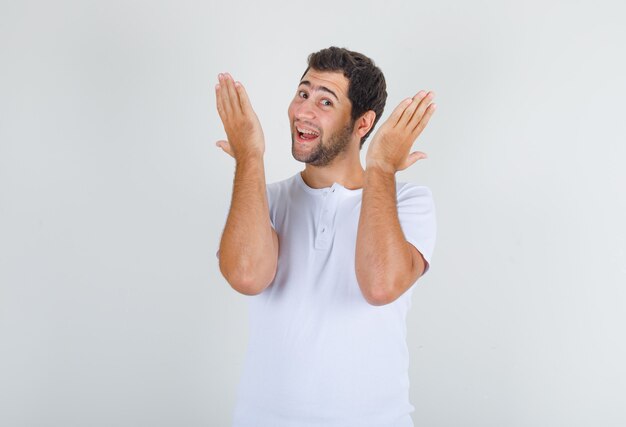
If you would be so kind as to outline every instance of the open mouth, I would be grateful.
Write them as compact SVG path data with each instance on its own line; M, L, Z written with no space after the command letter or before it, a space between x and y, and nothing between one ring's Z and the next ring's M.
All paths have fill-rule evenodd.
M319 133L313 130L306 128L296 127L298 141L303 143L312 141L318 138L319 137Z

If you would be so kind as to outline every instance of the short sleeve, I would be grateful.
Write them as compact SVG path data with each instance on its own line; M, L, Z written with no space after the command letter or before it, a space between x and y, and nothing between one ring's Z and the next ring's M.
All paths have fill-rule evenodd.
M403 183L397 194L397 205L399 221L406 239L410 243L421 253L427 263L424 273L429 269L436 239L436 215L434 203L431 191L428 187L420 186L410 183Z
M270 191L270 186L266 185L266 193L269 207L270 217L270 222L273 229L276 230L273 217L274 217L274 210L272 209L273 205L273 199L274 199L272 191ZM219 242L218 244L218 249L216 253L216 256L219 260ZM227 223L225 219L224 224Z
M270 222L273 229L276 230L275 221L274 219L276 214L276 209L275 202L276 196L275 194L276 190L275 185L270 184L266 186L266 191L268 203L269 211Z

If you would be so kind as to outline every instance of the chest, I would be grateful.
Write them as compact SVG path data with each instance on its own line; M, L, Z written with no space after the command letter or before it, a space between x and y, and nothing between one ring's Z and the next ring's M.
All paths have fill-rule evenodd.
M306 256L322 255L323 253L337 251L354 253L356 241L361 204L361 197L354 196L347 197L329 189L316 195L300 194L285 200L281 207L276 210L274 219L282 248L289 250L291 254L299 253Z

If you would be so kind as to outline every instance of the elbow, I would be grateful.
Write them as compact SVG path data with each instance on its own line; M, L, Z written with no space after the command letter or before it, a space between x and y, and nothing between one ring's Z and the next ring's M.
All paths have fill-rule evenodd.
M393 293L384 288L373 288L375 289L370 289L366 292L363 292L364 299L371 305L376 306L381 306L386 305L394 301L397 297L393 297Z
M388 299L383 297L367 296L364 295L365 300L371 305L374 306L383 306L391 302L387 300Z
M364 268L364 263L359 263L357 259L355 267L356 278L362 295L368 304L375 306L380 306L385 305L393 301L396 298L392 298L393 281L389 280L389 275L381 271L380 265L373 268Z
M363 297L370 305L377 306L381 306L389 304L398 299L406 290L410 288L415 281L411 279L409 275L397 273L395 274L387 271L383 273L379 271L373 274L370 272L367 273L362 271L360 275L357 269L357 281L361 290Z
M370 305L377 306L382 306L390 303L396 300L399 295L395 291L397 288L392 281L378 278L371 279L361 278L358 281L363 297Z
M226 274L222 272L223 275L226 280L233 289L241 294L250 296L257 295L264 291L268 287L272 280L264 280L261 278L248 275L249 276L238 274Z
M244 295L251 296L258 295L266 289L270 282L259 281L254 278L236 278L232 279L227 279L228 282L233 289L238 292Z
M252 296L257 295L264 291L273 281L275 274L275 268L273 272L264 272L253 274L250 272L240 268L229 268L221 263L220 264L220 270L223 276L232 288L236 291L244 295Z
M397 264L390 265L386 264L373 266L369 268L363 268L364 263L356 263L356 278L364 298L370 305L377 306L381 306L389 304L396 300L408 289L415 283L416 279L411 269L404 264Z

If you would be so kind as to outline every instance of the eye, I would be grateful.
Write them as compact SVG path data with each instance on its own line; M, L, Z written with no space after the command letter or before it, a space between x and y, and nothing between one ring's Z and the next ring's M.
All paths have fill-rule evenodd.
M298 94L299 97L306 99L308 98L308 94L304 91L299 91Z
M329 100L327 99L323 99L325 100L322 100L322 105L327 106L331 106L332 104L333 103Z

